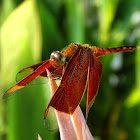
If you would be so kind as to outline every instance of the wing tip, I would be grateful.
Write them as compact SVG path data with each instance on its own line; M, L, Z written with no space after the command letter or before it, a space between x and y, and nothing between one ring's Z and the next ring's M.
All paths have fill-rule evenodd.
M4 99L8 97L9 96L10 96L11 91L10 93L11 88L9 89L3 94L2 98Z
M14 94L15 91L19 90L25 86L21 86L15 85L13 86L5 92L3 96L1 97L4 99Z
M2 97L3 99L7 98L7 92L5 92Z

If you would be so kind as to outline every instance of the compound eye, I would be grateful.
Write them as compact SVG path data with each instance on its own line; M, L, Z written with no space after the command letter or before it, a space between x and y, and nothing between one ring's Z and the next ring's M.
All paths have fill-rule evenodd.
M66 62L66 56L64 56L61 52L57 51L53 52L52 52L50 57L50 61L53 65L59 67L57 66L61 66L65 64Z

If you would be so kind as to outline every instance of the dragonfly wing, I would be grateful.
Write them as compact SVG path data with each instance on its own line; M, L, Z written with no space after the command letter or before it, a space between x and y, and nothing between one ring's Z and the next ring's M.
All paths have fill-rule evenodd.
M47 60L40 62L36 64L29 66L19 71L18 73L21 73L26 70L30 68L33 68L31 69L35 70L46 61L49 61Z
M89 61L89 50L90 49L86 50L82 48L79 48L70 59L67 64L66 68L62 77L61 83L60 84L55 93L51 99L45 111L44 120L48 114L49 108L51 106L55 108L56 110L70 114L72 114L73 113L80 102L84 92L86 84L87 78L88 69Z
M45 62L50 60L46 60L44 61L43 61L39 63L29 66L23 69L18 72L16 78L16 82L18 82L24 78L25 77L32 73L34 71ZM46 71L45 71L41 73L40 76L47 77L47 75ZM39 82L38 82L39 80L37 82L33 82L35 83L41 83Z
M34 65L27 67L18 72L17 76L16 77L16 82L18 82L24 78L25 77L32 73L34 71L45 62L50 60L46 60L44 61L43 61ZM41 84L46 83L46 81L47 73L45 69L36 79L29 83L32 84ZM64 67L56 68L55 67L51 65L48 69L52 74L52 77L56 78L56 79L61 77L62 72L63 68Z
M90 52L89 63L89 72L88 85L87 100L86 116L86 120L87 119L89 110L92 105L96 95L97 95L100 81L102 73L102 64L98 58L94 55L92 54L94 53Z
M41 65L34 71L30 74L21 80L13 86L8 90L7 90L3 96L3 98L5 98L13 94L14 94L14 92L22 88L28 84L43 72L45 69L46 68L50 67L51 65L49 61L50 60L46 61Z

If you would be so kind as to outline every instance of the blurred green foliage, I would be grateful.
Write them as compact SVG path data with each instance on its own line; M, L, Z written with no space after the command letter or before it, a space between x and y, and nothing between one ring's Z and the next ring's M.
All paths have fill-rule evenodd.
M16 72L25 67L36 63L42 60L49 59L50 53L53 51L62 49L71 43L75 42L80 43L85 43L96 46L103 47L114 47L126 45L140 45L140 1L138 0L86 0L30 0L26 1L20 0L5 0L0 1L1 33L0 60L0 89L1 97L6 90L15 83ZM98 95L89 113L88 124L91 131L95 139L118 140L136 140L140 139L140 51L130 53L126 53L112 54L102 57L101 60L103 64L103 72ZM28 86L16 94L5 100L0 99L0 139L5 140L5 139L9 140L36 139L38 132L43 139L59 139L58 131L54 133L46 131L43 122L44 111L50 99L50 90L48 84L46 85L32 85ZM85 114L86 94L80 104Z

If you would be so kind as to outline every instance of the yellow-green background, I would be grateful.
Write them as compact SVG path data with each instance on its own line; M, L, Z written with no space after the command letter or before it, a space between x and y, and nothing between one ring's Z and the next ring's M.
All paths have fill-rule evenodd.
M62 49L71 43L77 42L82 44L84 43L101 47L113 47L127 45L140 45L140 0L25 0L0 0L0 53L0 140L36 140L38 132L44 140L59 139L59 132L48 132L45 128L43 122L43 115L50 98L50 91L48 83L39 85L31 85L26 87L7 99L3 100L2 96L7 89L12 86L15 82L16 73L23 68L49 58L51 52ZM92 134L96 140L140 140L140 50L132 53L127 53L111 54L100 59L103 64L103 72L98 95L89 113L88 124ZM85 95L82 101L81 106L85 115L86 95Z

